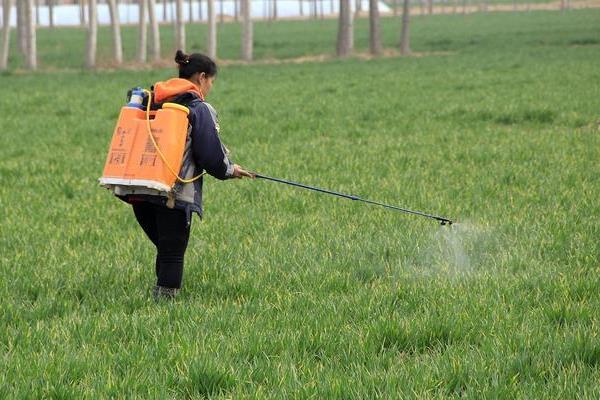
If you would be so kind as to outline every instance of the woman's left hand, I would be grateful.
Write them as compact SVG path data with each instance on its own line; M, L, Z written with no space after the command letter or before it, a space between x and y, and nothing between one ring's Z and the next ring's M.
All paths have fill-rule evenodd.
M247 177L252 179L256 178L254 174L245 170L237 164L234 164L234 166L233 177L238 178L240 178Z

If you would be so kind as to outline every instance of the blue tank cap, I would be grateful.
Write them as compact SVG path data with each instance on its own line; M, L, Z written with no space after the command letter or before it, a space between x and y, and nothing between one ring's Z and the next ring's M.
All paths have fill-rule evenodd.
M127 106L128 107L138 108L143 110L144 108L143 102L146 95L142 87L136 87L132 89L131 88L131 93Z

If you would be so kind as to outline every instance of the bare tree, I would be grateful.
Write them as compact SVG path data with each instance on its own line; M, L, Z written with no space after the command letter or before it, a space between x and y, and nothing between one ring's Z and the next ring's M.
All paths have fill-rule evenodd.
M362 10L362 0L356 0L355 3L355 18L357 18L360 14Z
M216 19L215 0L207 0L207 4L208 24L208 34L207 53L210 58L215 59L217 54L217 40Z
M151 39L150 43L152 59L156 61L160 60L161 56L160 43L160 34L158 21L156 13L156 5L155 0L148 0L148 12L150 25Z
M17 21L17 36L18 48L20 53L25 56L27 52L27 36L26 10L26 6L25 1L16 1Z
M183 16L183 0L176 0L176 48L185 51L186 40L185 33L185 22Z
M49 26L51 28L55 27L54 26L54 5L56 0L48 0Z
M97 0L89 0L88 5L88 23L87 48L86 67L90 69L96 67L96 59L97 37Z
M148 12L147 9L147 0L138 0L139 9L138 30L138 38L137 57L137 61L144 64L147 60L147 17Z
M81 27L85 27L86 25L86 14L85 12L86 0L79 0L80 21L80 23Z
M381 32L380 23L380 18L378 6L378 0L369 0L369 34L370 32L369 41L369 45L371 54L378 56L382 54Z
M31 70L37 69L37 50L36 29L36 25L34 15L34 11L35 5L34 0L25 0L25 14L24 14L26 25L25 36L26 34L26 67Z
M3 19L2 42L2 52L0 58L0 70L6 70L8 66L8 60L10 40L10 16L12 8L12 0L3 0Z
M345 57L349 56L353 48L353 22L350 0L340 0L340 7L338 31L336 51L339 57Z
M409 28L410 20L410 0L404 0L403 3L402 26L400 42L400 51L402 55L407 55L411 53L410 46Z
M242 35L241 39L242 43L242 59L246 61L251 61L253 57L253 28L251 16L251 0L241 0L242 18Z
M40 0L35 0L35 7L36 25L40 26L39 25L41 24L40 19Z
M123 58L122 40L121 36L120 21L120 17L118 7L116 0L107 0L110 15L111 23L112 34L113 44L113 54L114 60L118 65L122 64Z

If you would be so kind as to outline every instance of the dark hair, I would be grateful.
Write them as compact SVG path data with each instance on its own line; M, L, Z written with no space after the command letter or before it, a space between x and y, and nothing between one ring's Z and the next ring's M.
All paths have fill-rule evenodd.
M179 73L179 78L189 79L193 75L196 73L200 73L204 72L207 76L215 76L217 73L217 67L214 61L207 56L199 53L195 53L188 55L179 50L177 50L175 57L175 61L178 65Z

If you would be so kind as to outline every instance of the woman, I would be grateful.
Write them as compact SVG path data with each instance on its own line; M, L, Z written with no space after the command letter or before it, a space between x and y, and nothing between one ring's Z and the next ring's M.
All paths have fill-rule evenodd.
M197 176L204 171L220 180L255 176L229 160L227 150L221 142L218 135L219 127L215 111L205 100L212 88L217 72L216 64L208 57L198 53L187 55L178 50L175 59L179 69L179 77L163 82L158 82L154 87L154 103L172 102L184 105L189 108L189 129L180 175L185 179ZM189 238L192 212L202 216L202 177L190 183L177 182L173 191L174 195L170 198L157 193L131 194L123 196L127 202L132 204L136 219L148 237L157 248L156 265L157 283L153 290L154 299L174 298L181 287L185 253Z

